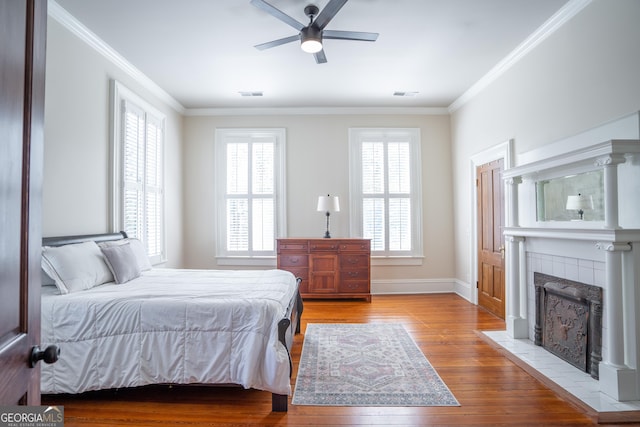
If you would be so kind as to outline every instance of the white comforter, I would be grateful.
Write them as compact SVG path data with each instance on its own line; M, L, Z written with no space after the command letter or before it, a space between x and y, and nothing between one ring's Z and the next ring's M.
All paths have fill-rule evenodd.
M105 284L89 290L59 296L53 286L43 286L42 307L42 345L59 345L61 352L58 362L52 365L42 364L42 393L78 393L90 390L129 387L160 383L186 384L191 383L235 384L280 394L291 394L288 351L278 340L277 322L285 316L289 304L295 294L296 284L293 274L279 270L240 271L154 269L125 284Z

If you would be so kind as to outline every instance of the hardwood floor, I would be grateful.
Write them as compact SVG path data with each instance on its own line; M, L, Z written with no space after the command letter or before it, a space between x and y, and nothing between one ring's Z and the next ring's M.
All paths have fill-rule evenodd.
M371 303L360 301L305 301L302 326L303 333L307 323L354 323L401 322L461 404L457 407L318 407L289 405L288 413L271 413L271 395L266 392L238 388L159 386L71 395L43 395L42 405L64 405L65 427L84 426L252 426L391 426L534 425L581 426L595 424L591 418L513 363L479 336L477 330L504 330L504 322L486 311L453 294L373 296ZM292 352L294 367L293 386L303 343L303 334L296 337Z

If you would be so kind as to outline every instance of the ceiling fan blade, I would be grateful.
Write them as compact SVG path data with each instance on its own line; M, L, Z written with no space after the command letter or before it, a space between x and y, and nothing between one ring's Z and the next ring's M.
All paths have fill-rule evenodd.
M369 41L376 41L379 34L377 33L363 32L345 31L323 30L323 38L328 39L342 39L346 40Z
M330 22L337 13L344 5L348 0L330 0L328 4L325 7L318 15L312 23L321 30Z
M319 52L314 53L314 57L317 64L326 63L327 61L326 54L325 56L324 50L320 50Z
M297 30L300 31L306 26L295 19L281 11L270 4L263 0L251 0L250 3L256 7L270 14L276 18L291 26Z
M294 35L296 36L291 36L284 38L275 40L257 45L253 46L259 50L263 50L271 48L288 43L295 41L299 41L300 39L299 35Z

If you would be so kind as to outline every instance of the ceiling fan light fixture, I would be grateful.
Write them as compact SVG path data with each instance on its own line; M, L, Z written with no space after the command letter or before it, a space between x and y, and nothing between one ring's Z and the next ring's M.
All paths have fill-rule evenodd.
M303 28L300 34L301 44L301 48L304 52L311 53L316 53L322 50L322 32L317 30L311 26Z
M325 28L346 3L349 0L323 0L326 4L321 12L317 6L310 4L303 9L310 22L306 25L275 7L265 0L250 0L251 4L297 30L298 34L253 46L259 50L264 50L299 40L302 51L312 53L317 64L327 63L323 42L323 38L339 40L376 41L378 33L351 31L345 31L325 30Z

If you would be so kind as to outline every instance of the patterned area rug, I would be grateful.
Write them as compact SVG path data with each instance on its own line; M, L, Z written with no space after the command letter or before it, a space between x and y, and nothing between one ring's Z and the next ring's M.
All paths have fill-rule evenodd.
M400 323L384 324L307 324L306 333L292 403L296 405L331 406L460 406L456 399Z

